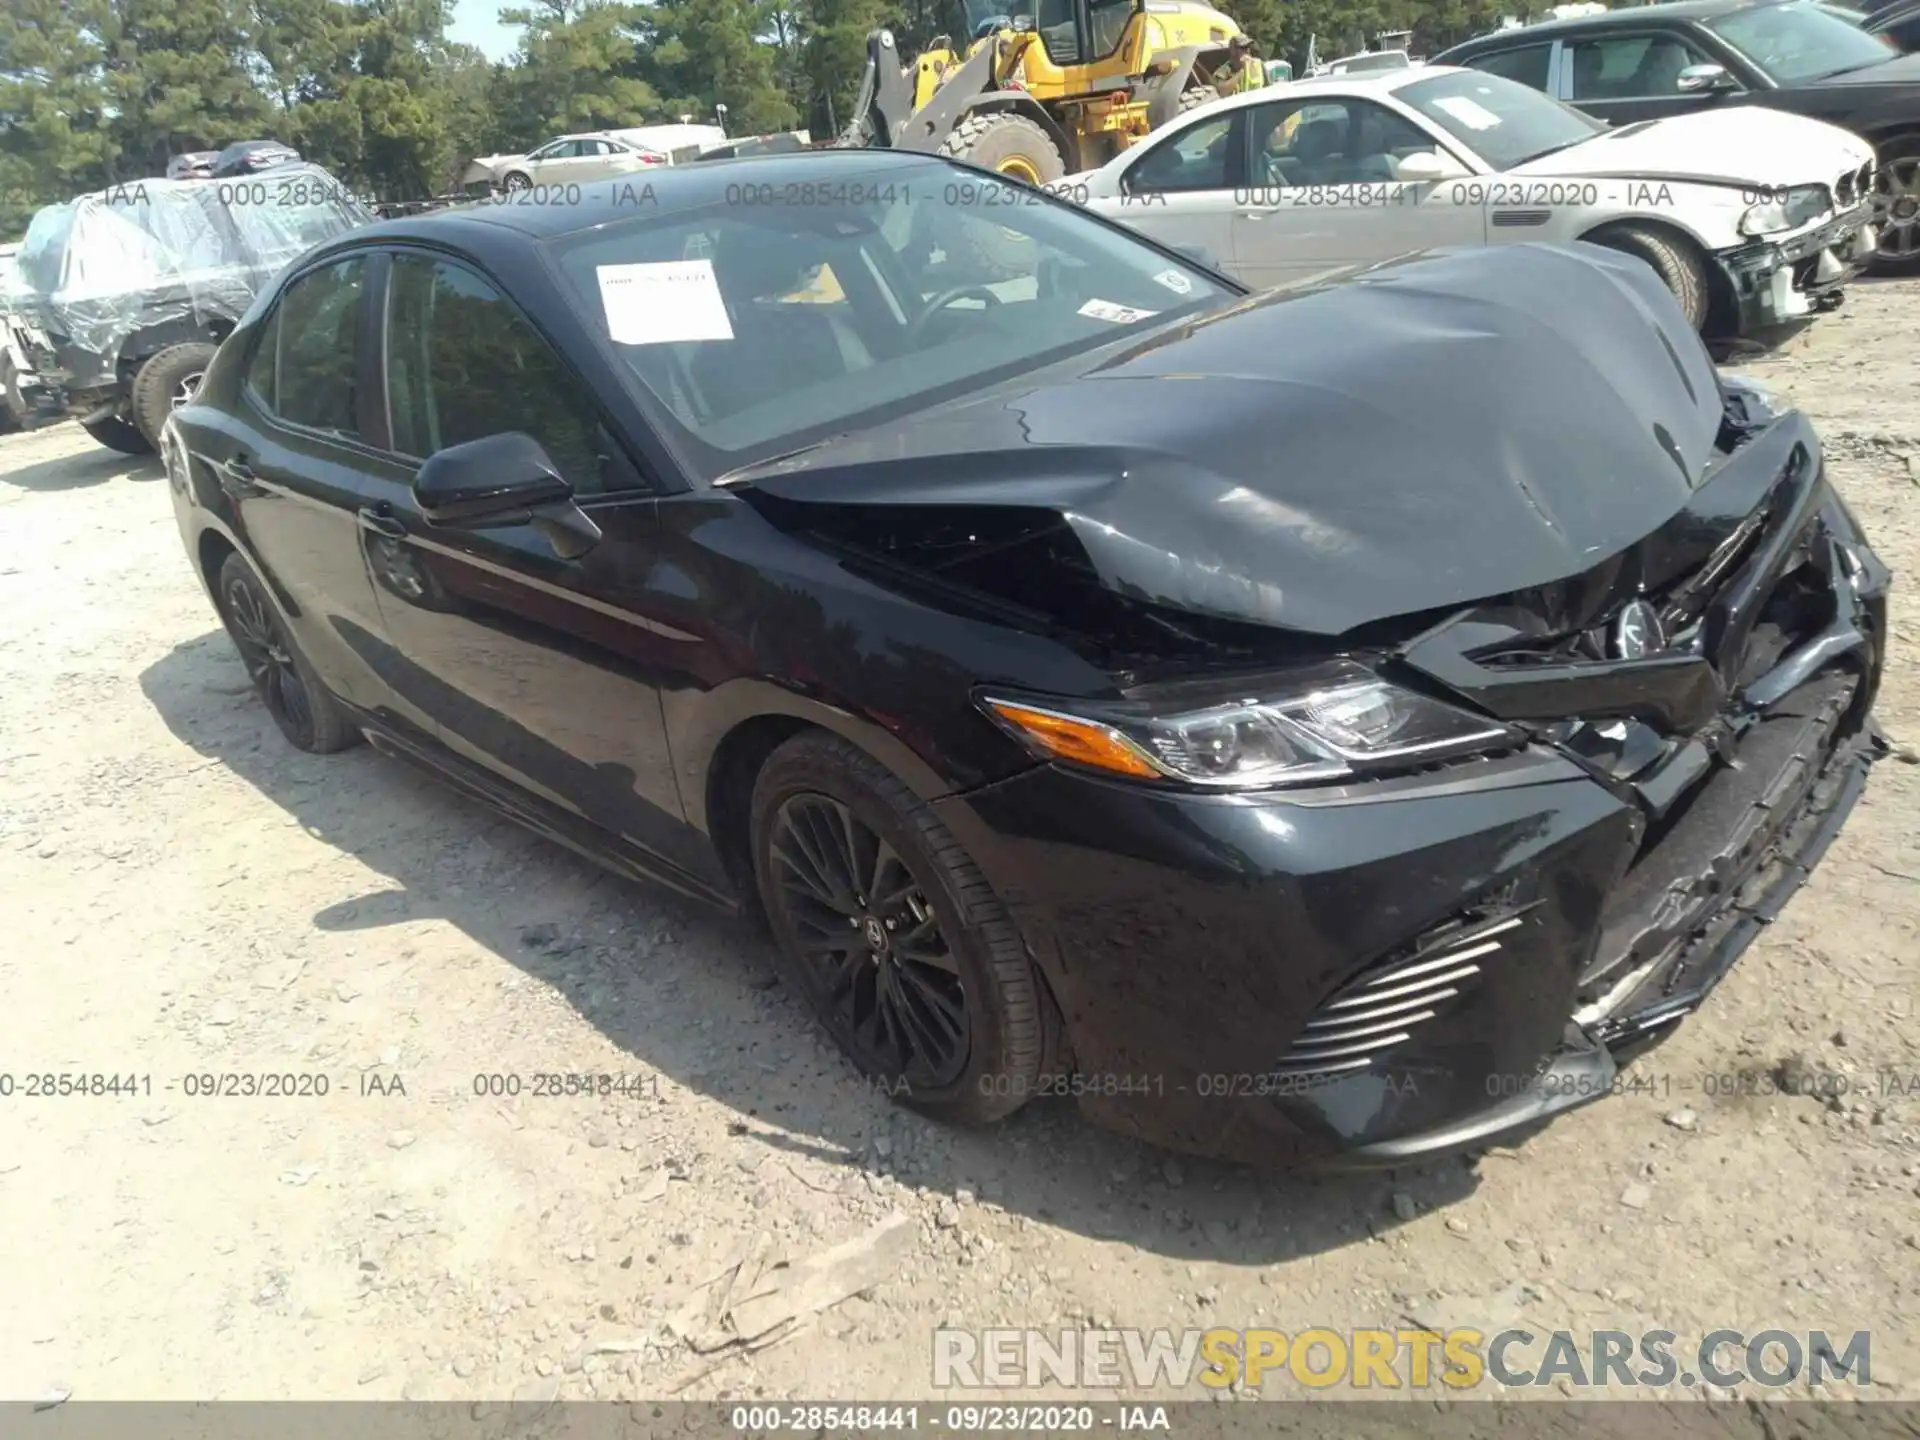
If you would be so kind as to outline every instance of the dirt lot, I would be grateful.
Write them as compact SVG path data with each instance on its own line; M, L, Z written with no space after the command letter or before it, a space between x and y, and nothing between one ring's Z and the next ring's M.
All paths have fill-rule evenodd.
M325 760L291 752L257 703L182 554L157 466L107 454L71 426L0 441L0 792L0 1071L151 1075L150 1095L0 1099L0 1397L133 1398L664 1396L704 1397L926 1398L935 1325L1499 1326L1872 1331L1873 1395L1920 1397L1920 1095L1707 1096L1702 1077L1795 1066L1915 1084L1920 1071L1920 764L1889 760L1816 878L1689 1026L1636 1071L1655 1089L1580 1110L1519 1151L1386 1176L1303 1178L1179 1160L1088 1128L1068 1108L1032 1107L994 1133L955 1133L925 1124L858 1086L774 979L768 946L751 932L611 877L364 748ZM1920 283L1858 286L1845 311L1745 370L1790 393L1824 428L1838 481L1896 571L1895 652L1879 714L1897 742L1919 743ZM910 1242L877 1283L781 1345L729 1359L696 1350L712 1274L762 1231L773 1255L804 1256L861 1233L895 1210L912 1218ZM637 1094L603 1099L476 1096L475 1075L558 1071L641 1076ZM329 1094L265 1098L188 1096L185 1076L219 1072L325 1074Z

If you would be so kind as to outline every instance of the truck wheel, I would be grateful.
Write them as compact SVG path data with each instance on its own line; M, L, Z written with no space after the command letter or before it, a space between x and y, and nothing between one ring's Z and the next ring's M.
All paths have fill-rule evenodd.
M1022 184L1038 186L1060 179L1066 172L1065 158L1046 131L1031 119L1004 111L974 114L962 121L942 144L939 153L993 171ZM959 262L970 275L985 279L1001 279L1033 272L1033 243L1028 237L1002 226L973 225L963 231L963 243L969 253L948 257Z
M151 445L157 448L161 431L174 409L191 402L217 349L215 345L202 342L190 342L167 347L149 358L139 370L131 387L130 406L135 424Z
M1688 242L1645 226L1628 224L1610 228L1585 237L1592 243L1635 256L1650 265L1674 295L1691 326L1698 332L1706 324L1709 310L1709 289L1706 268L1699 254Z
M1029 118L1006 112L987 112L973 115L961 122L940 148L940 153L993 171L1034 187L1058 179L1065 174L1065 158L1043 127Z
M1870 266L1876 273L1902 276L1920 273L1920 136L1909 135L1882 142L1877 160L1873 220L1879 228L1876 253Z
M110 416L99 420L80 422L83 429L99 444L117 452L130 455L141 455L151 453L154 447L134 424L117 416Z

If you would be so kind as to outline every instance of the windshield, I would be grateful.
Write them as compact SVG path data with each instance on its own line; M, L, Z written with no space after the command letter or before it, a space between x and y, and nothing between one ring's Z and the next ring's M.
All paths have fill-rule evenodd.
M1405 52L1380 52L1358 56L1339 62L1336 68L1346 73L1354 73L1409 68L1410 62Z
M1776 82L1784 84L1810 80L1886 61L1891 56L1886 44L1820 5L1793 0L1789 3L1757 6L1704 23Z
M1505 170L1591 138L1606 128L1604 124L1528 87L1502 77L1469 70L1422 80L1395 90L1396 96L1497 170Z
M887 166L884 182L847 183L841 170L822 189L836 204L722 204L602 226L551 242L584 318L607 339L688 465L708 478L846 431L966 394L1224 301L1235 294L1201 272L1068 205L1009 183L932 163L922 167Z

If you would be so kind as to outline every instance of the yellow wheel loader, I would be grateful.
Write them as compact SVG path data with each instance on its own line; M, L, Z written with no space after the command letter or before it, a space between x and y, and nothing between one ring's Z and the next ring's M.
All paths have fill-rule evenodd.
M891 32L879 29L868 36L868 62L852 122L841 142L942 153L1036 186L1100 165L1185 110L1220 97L1219 82L1240 29L1230 17L1194 0L963 0L971 35L959 49L944 35L911 60L902 60Z

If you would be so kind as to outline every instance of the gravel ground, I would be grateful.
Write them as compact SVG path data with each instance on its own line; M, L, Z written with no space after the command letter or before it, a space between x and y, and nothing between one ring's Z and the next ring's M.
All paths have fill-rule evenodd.
M0 882L9 939L0 950L0 1071L151 1075L151 1094L0 1099L0 1396L100 1398L927 1397L934 1326L1438 1326L1873 1331L1873 1397L1920 1397L1920 1093L1707 1096L1701 1076L1805 1070L1916 1081L1920 766L1887 762L1814 880L1680 1035L1636 1068L1648 1089L1578 1111L1520 1150L1382 1176L1285 1176L1181 1159L1091 1129L1064 1107L1035 1105L992 1133L957 1133L927 1124L868 1092L816 1036L752 931L609 876L365 748L324 759L291 752L269 723L183 558L157 466L108 454L69 425L0 442ZM1920 742L1914 577L1920 567L1920 283L1858 285L1846 309L1744 370L1791 394L1823 428L1837 480L1896 571L1895 649L1879 714L1897 742ZM766 1254L803 1257L859 1235L898 1211L910 1225L880 1276L780 1344L751 1354L702 1353L711 1277L763 1233ZM476 1074L628 1074L633 1093L604 1097L476 1095ZM186 1076L230 1072L327 1076L326 1095L189 1096Z

